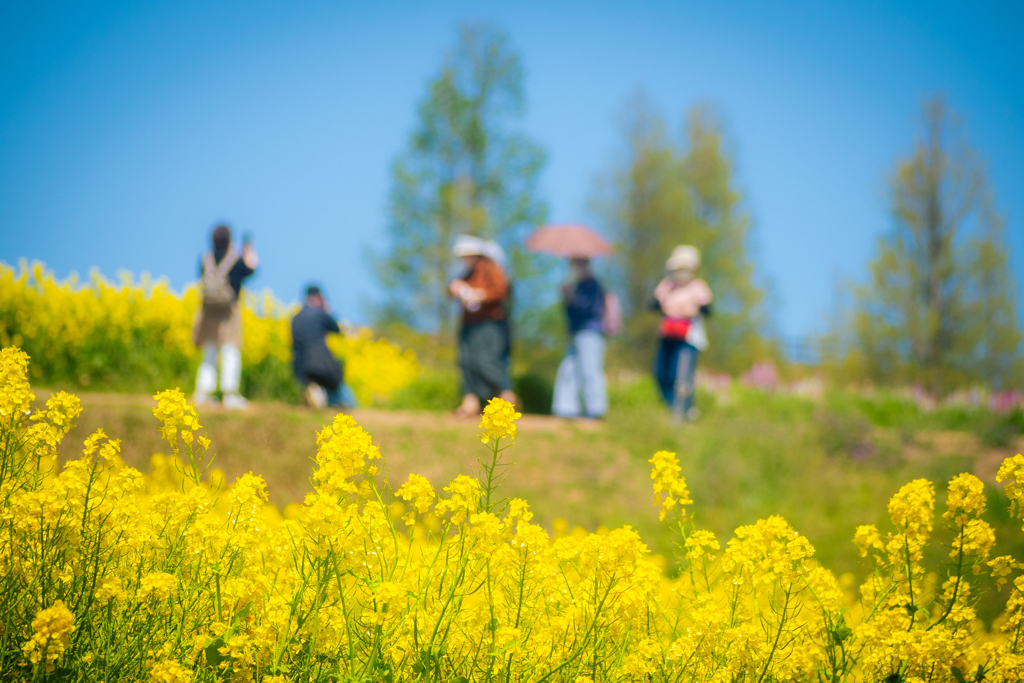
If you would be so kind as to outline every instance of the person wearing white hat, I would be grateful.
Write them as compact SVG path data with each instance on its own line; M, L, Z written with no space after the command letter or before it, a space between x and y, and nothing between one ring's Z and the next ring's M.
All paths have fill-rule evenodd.
M509 290L508 281L502 269L487 253L489 249L485 241L471 235L459 235L453 246L453 254L463 259L466 270L464 274L449 284L449 293L458 300L462 308L462 318L459 336L459 363L462 376L463 400L456 412L460 417L479 415L482 405L506 390L507 354L506 304Z
M699 352L707 348L707 338L702 318L710 314L712 293L706 282L695 275L700 265L700 251L691 245L681 245L674 248L665 266L669 273L656 287L654 293L654 307L664 315L659 328L659 343L654 372L662 398L679 418L695 419L697 413L694 404L694 375Z
M512 326L511 320L512 316L513 287L512 279L508 276L508 257L499 243L493 240L484 241L481 249L483 254L493 260L506 276L508 285L507 296L504 303L505 317L502 322L505 335L505 344L503 356L504 371L503 388L500 397L515 406L517 410L521 410L521 403L518 397L514 392L511 374Z
M503 270L507 270L508 264L508 260L505 252L495 240L482 241L480 248L481 253L491 259Z
M459 235L456 238L452 248L453 255L460 258L474 257L483 255L485 251L485 241L473 235Z

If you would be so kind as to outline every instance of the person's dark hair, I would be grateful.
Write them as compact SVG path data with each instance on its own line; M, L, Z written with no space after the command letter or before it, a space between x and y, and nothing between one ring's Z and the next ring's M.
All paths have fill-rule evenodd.
M309 285L306 290L306 298L310 297L317 296L322 294L321 289L316 285Z
M221 224L216 227L212 234L212 240L214 251L227 251L231 241L231 233L230 228L226 225Z

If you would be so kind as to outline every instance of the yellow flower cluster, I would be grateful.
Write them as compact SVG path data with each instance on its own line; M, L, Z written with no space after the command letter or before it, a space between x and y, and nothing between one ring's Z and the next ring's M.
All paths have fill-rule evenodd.
M1007 481L1003 488L1011 503L1012 511L1016 513L1024 513L1024 456L1019 454L1011 458L1007 458L1002 464L998 471L996 478L997 482Z
M375 338L371 329L363 327L345 335L333 335L328 340L328 346L338 357L344 359L345 381L353 390L361 404L368 405L380 400L384 400L413 382L419 374L421 368L412 349L401 350L395 343L383 338Z
M189 669L182 667L179 663L172 660L166 660L155 663L150 670L150 680L154 683L190 683L193 679L193 672Z
M55 664L62 656L69 643L71 633L74 629L74 616L61 600L56 600L53 606L40 611L32 621L33 636L21 648L33 664L42 664L45 672L50 673L56 668Z
M186 396L178 388L157 393L154 397L158 402L157 407L153 409L153 415L163 423L162 433L164 438L170 445L174 453L179 452L178 438L187 445L192 445L194 431L201 429L194 406L188 404Z
M695 528L682 512L692 501L674 454L659 451L651 460L656 501L679 535L679 574L667 577L633 528L553 536L535 523L525 500L499 501L500 454L510 445L518 415L507 403L493 402L480 427L488 452L478 477L459 475L438 494L426 478L414 474L395 491L387 484L379 448L351 417L340 415L319 433L312 492L283 518L268 504L264 480L250 472L226 488L215 469L206 478L190 465L155 455L149 479L121 462L118 442L98 431L86 440L81 458L59 462L49 455L77 413L71 397L32 414L25 353L8 347L0 355L0 637L0 668L6 681L40 681L50 674L67 680L289 683L301 681L637 681L665 683L785 681L1021 681L1024 673L1024 579L1013 557L988 558L995 538L984 520L983 487L972 474L950 480L944 522L953 552L936 567L926 566L934 520L935 487L924 479L910 482L893 496L889 509L892 528L859 527L854 542L873 559L873 572L858 590L815 562L813 545L778 515L738 528L724 548L710 531ZM194 463L202 459L198 417L179 391L157 394L158 428ZM1004 613L987 632L974 613L976 597L993 585L1008 592ZM1024 459L1007 459L1000 473L1012 498Z
M667 451L657 451L649 461L652 465L651 478L653 482L655 505L660 505L660 518L663 522L668 514L675 513L678 517L678 523L684 523L686 519L686 506L693 503L689 496L689 490L684 477L680 476L681 468L675 454Z
M177 589L178 581L175 576L164 572L152 572L141 578L137 594L137 598L140 603L144 603L148 601L160 602L166 600L174 595Z
M507 436L510 442L514 442L517 429L514 421L521 417L512 404L500 398L493 398L483 410L479 427L481 431L481 442L486 444L492 441L496 443Z
M413 473L409 475L407 482L400 487L396 493L397 497L408 502L411 509L403 518L407 526L413 526L416 514L422 515L428 512L436 497L434 489L427 478Z
M0 346L14 345L26 349L34 358L33 373L51 383L71 383L83 386L98 385L144 389L154 386L191 385L198 354L191 341L191 330L199 299L197 286L188 287L180 294L173 291L165 280L135 279L125 272L115 284L94 272L85 284L74 277L59 281L40 263L21 263L18 270L0 261ZM414 353L382 338L375 338L371 330L362 327L347 336L333 335L327 342L334 353L345 361L346 381L364 405L385 399L414 381L421 370ZM274 365L286 374L290 372L291 344L290 319L296 310L276 299L268 290L257 295L243 291L243 369Z

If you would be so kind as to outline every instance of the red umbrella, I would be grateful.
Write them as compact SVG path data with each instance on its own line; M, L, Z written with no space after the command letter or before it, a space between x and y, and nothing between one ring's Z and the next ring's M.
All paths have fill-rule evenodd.
M597 256L612 254L614 250L611 244L601 236L592 230L581 225L568 224L546 226L538 229L527 239L526 246L530 251L549 253L562 257L582 257L589 258Z

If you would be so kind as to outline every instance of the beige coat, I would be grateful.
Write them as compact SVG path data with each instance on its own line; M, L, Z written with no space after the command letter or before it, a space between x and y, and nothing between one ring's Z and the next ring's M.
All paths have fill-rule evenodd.
M193 343L200 348L208 345L221 346L227 344L234 345L240 349L242 345L242 317L240 303L236 300L228 309L211 309L201 306L197 312L193 327Z
M658 301L665 316L672 318L693 318L699 315L701 307L712 302L712 293L706 282L701 279L695 279L684 285L679 285L670 277L666 277L659 283L654 292L654 296Z

